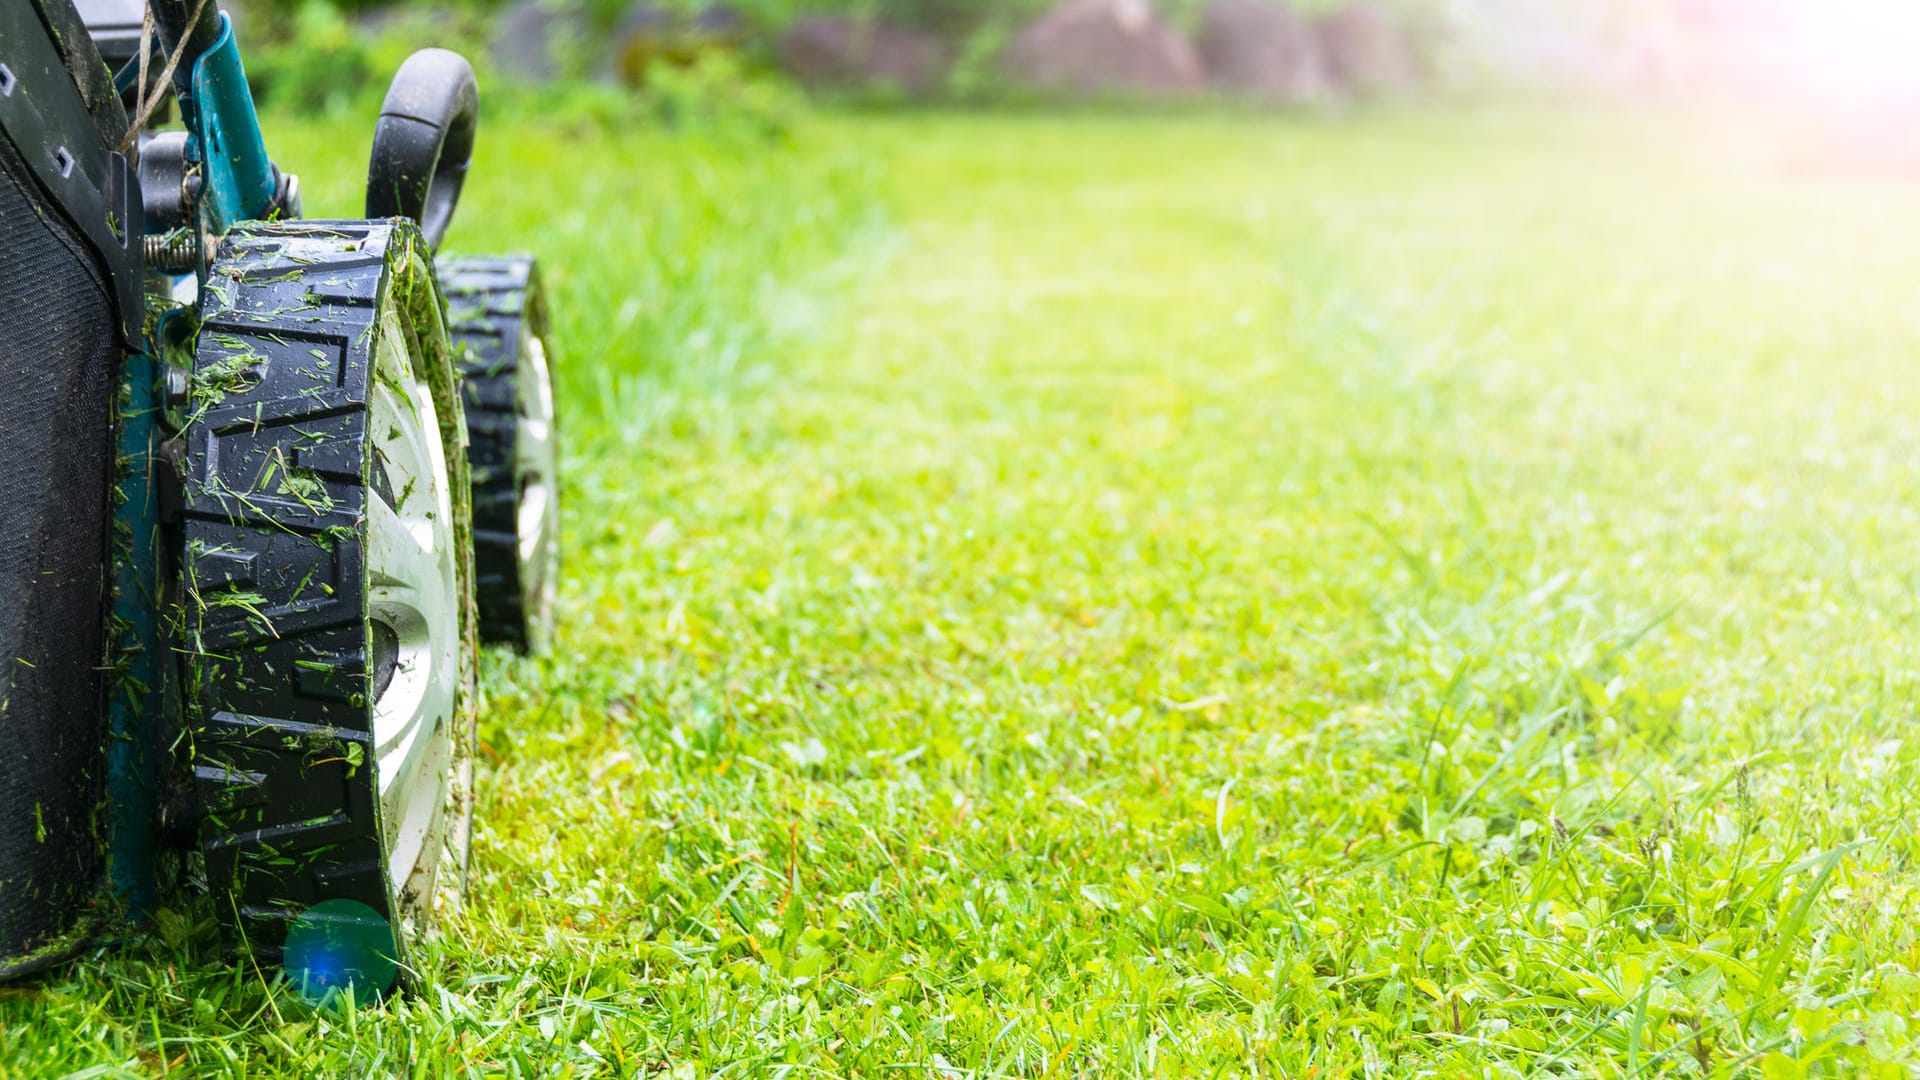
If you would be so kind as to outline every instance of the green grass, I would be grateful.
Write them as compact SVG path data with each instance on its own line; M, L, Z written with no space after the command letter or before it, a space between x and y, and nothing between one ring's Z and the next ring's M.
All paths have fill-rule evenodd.
M1909 737L1920 661L1919 190L1774 171L1753 142L1623 117L1442 116L1321 120L918 117L832 120L791 145L698 136L632 136L593 146L519 129L495 136L454 247L538 249L554 272L568 446L566 630L551 662L492 661L476 886L430 955L426 991L358 1014L318 1013L215 959L188 921L0 995L0 1074L237 1076L1805 1076L1912 1075L1920 980L1914 833L1920 742ZM329 127L287 138L314 191L343 188L359 149Z

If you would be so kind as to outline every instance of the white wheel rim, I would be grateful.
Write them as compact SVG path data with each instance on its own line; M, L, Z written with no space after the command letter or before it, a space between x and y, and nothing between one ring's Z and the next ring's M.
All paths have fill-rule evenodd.
M518 560L529 647L536 651L544 646L556 597L558 578L557 450L555 437L553 397L544 341L523 323L521 357L516 396L515 478L518 497L517 526Z
M392 635L392 675L384 687L379 686L381 659L369 641L376 782L381 830L388 854L389 881L403 910L433 894L433 878L446 844L448 786L453 777L462 642L454 524L441 431L431 389L412 362L397 317L389 313L378 327L368 422L377 457L372 467L383 474L368 485L366 555L373 637Z

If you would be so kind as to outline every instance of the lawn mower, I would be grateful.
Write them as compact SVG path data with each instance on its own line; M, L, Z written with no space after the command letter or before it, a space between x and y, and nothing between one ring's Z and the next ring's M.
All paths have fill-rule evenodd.
M206 897L233 948L315 990L382 994L407 974L408 953L464 879L471 831L477 652L483 639L537 653L551 635L558 561L554 420L541 280L530 258L435 260L472 158L479 104L472 67L447 50L416 52L395 76L375 127L363 219L303 220L299 180L269 159L230 19L208 0L0 0L0 651L0 978L26 975L114 939L181 895Z

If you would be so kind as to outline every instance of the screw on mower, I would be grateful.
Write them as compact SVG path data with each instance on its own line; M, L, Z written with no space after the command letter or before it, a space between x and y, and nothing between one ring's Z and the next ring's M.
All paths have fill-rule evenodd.
M298 179L269 158L231 23L211 0L5 0L0 3L0 298L0 536L0 731L0 979L37 971L120 934L166 904L208 903L232 946L317 996L350 987L362 1000L406 981L410 952L466 878L472 809L476 658L482 639L537 653L551 640L558 566L556 446L546 304L531 257L436 259L471 163L480 106L472 68L455 53L426 49L402 65L377 120L363 219L304 221Z

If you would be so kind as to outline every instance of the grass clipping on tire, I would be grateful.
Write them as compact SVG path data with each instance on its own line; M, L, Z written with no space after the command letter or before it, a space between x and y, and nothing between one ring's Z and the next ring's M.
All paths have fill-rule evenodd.
M395 222L245 224L227 237L203 293L188 411L189 518L215 523L198 531L209 536L256 534L299 537L328 553L344 540L367 546L368 510L338 503L336 493L357 488L357 500L369 498L378 435L364 426L328 435L323 417L367 408L375 381L394 378L392 363L410 363L433 403L445 466L457 609L457 699L449 718L451 754L444 812L451 815L439 871L465 872L477 695L473 664L478 640L466 428L443 300L426 244L415 225ZM287 588L284 558L261 570L279 577L271 599L258 588L201 588L248 553L198 540L189 529L175 639L184 651L190 730L206 733L219 717L224 685L244 687L251 674L235 675L224 669L281 637L261 608L298 603L309 581ZM349 733L327 721L311 734L296 776L345 761L357 769L373 746L370 733ZM298 435L288 454L254 447L223 467L206 447L254 424L263 410L269 423ZM237 651L207 641L210 612L238 607L254 631L235 640ZM329 492L314 470L296 464L307 453L322 461L339 438L351 438L354 446L321 470L349 486ZM267 660L254 669L270 680L329 678L324 666L297 660L292 671ZM358 653L372 659L368 566L360 559L357 610L367 632ZM430 898L391 895L406 882L388 880L395 916L431 913ZM350 708L371 709L370 667L346 687ZM382 356L397 341L405 356ZM194 760L206 759L205 746L195 745ZM222 812L209 802L210 823Z

